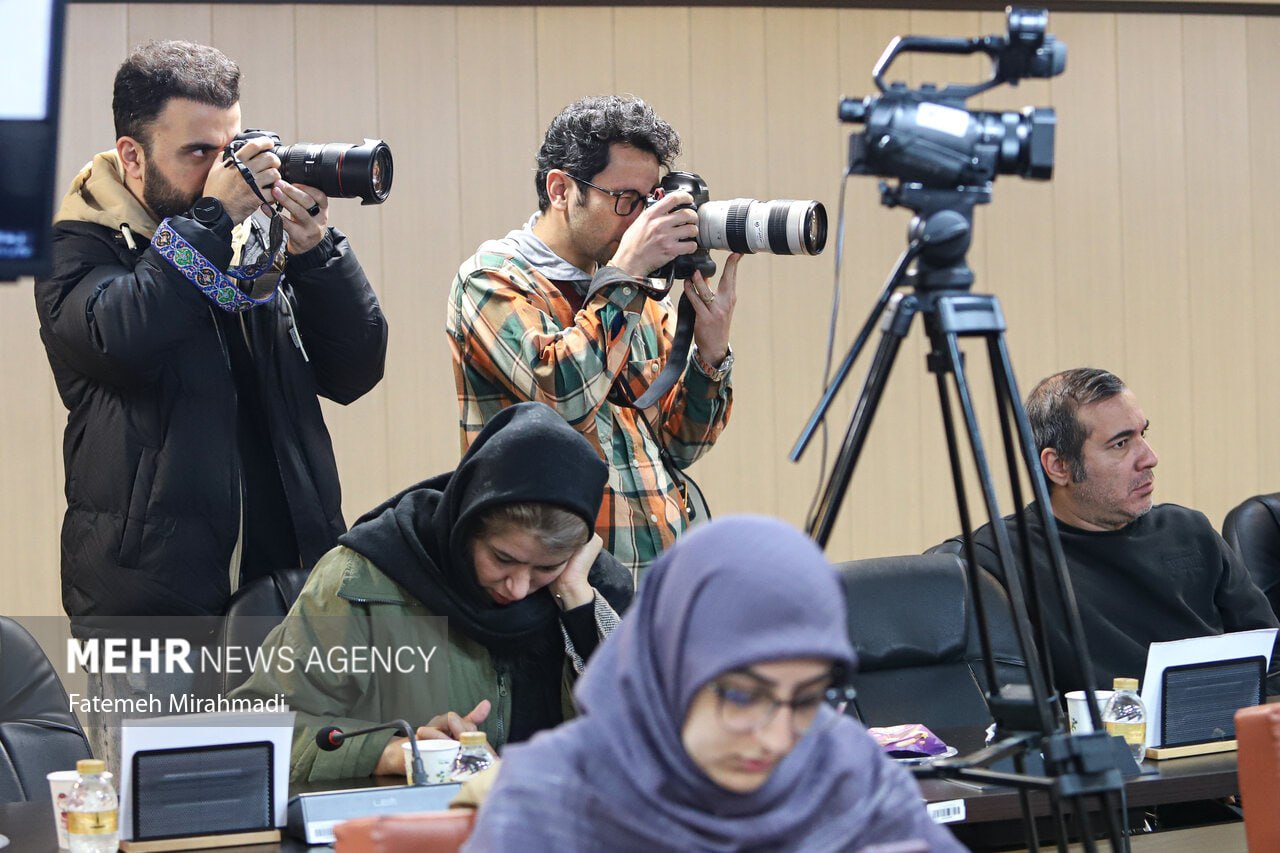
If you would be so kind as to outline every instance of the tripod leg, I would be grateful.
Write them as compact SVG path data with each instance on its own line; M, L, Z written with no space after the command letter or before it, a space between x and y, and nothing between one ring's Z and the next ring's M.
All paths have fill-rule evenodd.
M1038 829L1032 808L1029 788L1019 788L1019 796L1020 808L1027 836L1028 851L1040 851L1040 845ZM1018 752L1013 756L1016 773L1026 774L1026 757L1024 752ZM1060 827L1062 823L1060 809L1055 798L1050 798L1055 817Z
M824 487L820 501L809 524L809 534L820 546L825 547L829 539L835 520L883 393L902 341L917 310L916 297L907 296L898 300L879 344L854 410L853 416L844 438L831 474Z
M1025 504L1019 472L1024 470L1032 481L1041 470L1038 457L1028 454L1026 446L1020 441L1015 449L1014 440L1016 423L1021 404L1014 387L1012 367L1005 349L1002 333L993 333L986 336L999 416L1016 523L1019 536L1021 565L1028 568L1019 575L1025 591L1024 598L1032 626L1038 626L1036 633L1039 649L1047 650L1041 659L1042 676L1047 687L1047 695L1055 700L1053 711L1056 717L1061 710L1056 703L1057 694L1051 659L1047 652L1050 648L1047 631L1042 614L1049 605L1041 598L1047 592L1041 589L1035 572L1029 569L1034 565L1031 536L1027 526Z
M964 482L954 416L945 378L950 369L945 357L935 350L930 356L930 369L935 374L949 460L960 522L966 568L966 582L974 608L989 693L998 694L1000 687L996 673L989 637L988 623L976 571L978 564L973 538L973 529Z
M1014 622L1028 666L1027 672L1033 696L1037 699L1035 711L1039 718L1039 731L1047 733L1053 731L1057 724L1057 715L1051 712L1046 702L1038 701L1047 696L1047 689L1041 676L1042 668L1032 638L1031 629L1016 565L1012 559L1012 550L999 508L963 362L955 332L934 328L930 332L936 348L943 348L955 382L957 398L960 404L983 497L991 527L996 539L997 558L1009 589L1009 600L1015 616Z
M1024 457L1028 460L1030 480L1048 545L1051 567L1072 645L1075 650L1086 695L1091 695L1098 685L1076 599L1070 581L1055 518L1050 508L1050 499L1028 418L1024 409L1019 404L1012 407ZM1002 371L1000 380L1016 402L1017 388L1005 341L1001 335L995 342ZM1087 702L1094 731L1102 731L1101 716L1094 702Z

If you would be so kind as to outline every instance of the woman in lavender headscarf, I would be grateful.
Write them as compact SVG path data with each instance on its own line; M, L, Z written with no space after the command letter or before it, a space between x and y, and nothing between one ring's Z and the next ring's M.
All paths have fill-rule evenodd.
M628 616L598 650L576 690L583 716L522 746L509 747L495 786L483 805L466 850L742 851L746 850L853 851L874 845L916 840L920 850L963 850L949 832L928 820L917 786L904 769L893 764L854 719L837 715L823 699L857 663L846 633L843 595L833 570L810 539L781 522L753 516L719 520L687 535L653 565Z

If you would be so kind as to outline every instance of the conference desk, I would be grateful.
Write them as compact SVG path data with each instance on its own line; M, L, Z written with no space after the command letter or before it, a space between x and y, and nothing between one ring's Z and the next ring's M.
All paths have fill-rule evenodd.
M1149 760L1143 763L1144 775L1129 780L1125 786L1130 808L1222 798L1237 793L1236 755L1232 752L1157 762ZM966 814L963 824L951 824L961 837L981 837L985 830L1001 827L1015 834L1020 828L1021 811L1017 792L1008 788L991 786L981 788L949 781L926 779L920 782L921 791L930 803L964 801ZM11 844L2 853L58 853L50 801L0 804L0 833L11 838ZM219 850L246 853L298 853L331 849L323 846L311 847L286 836L280 844L223 848ZM1030 796L1035 816L1052 814L1047 796L1037 793ZM360 783L353 779L326 788L357 787ZM1229 848L1217 846L1214 853L1225 853ZM1149 837L1154 841L1160 839L1160 833ZM305 790L318 790L318 786L308 786ZM386 779L385 784L393 784L396 780Z
M1228 752L1161 761L1147 760L1141 763L1142 775L1128 779L1125 786L1126 804L1130 810L1148 807L1220 799L1238 794L1236 752ZM965 812L963 821L953 825L960 840L975 847L1022 838L1020 797L1015 789L1001 786L979 785L936 779L920 779L920 788L927 802L933 804L963 802ZM1048 818L1052 813L1050 799L1046 793L1034 792L1030 794L1031 811L1036 818ZM1092 822L1096 830L1103 830L1105 825L1099 817ZM1093 808L1097 798L1085 800Z

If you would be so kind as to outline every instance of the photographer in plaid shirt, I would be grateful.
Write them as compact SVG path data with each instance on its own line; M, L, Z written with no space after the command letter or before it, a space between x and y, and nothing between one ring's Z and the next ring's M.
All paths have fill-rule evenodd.
M630 407L666 367L677 318L670 298L650 298L642 279L677 256L696 251L697 215L688 192L674 192L645 204L679 150L679 135L639 98L604 96L583 99L569 105L552 121L537 156L536 185L540 208L523 228L483 244L459 269L451 290L447 324L461 412L460 423L464 451L493 414L512 404L533 399L551 406L598 448L611 471L597 526L608 550L640 579L642 571L690 523L677 474L710 449L727 422L731 406L729 330L736 298L737 254L730 254L716 288L698 273L684 285L695 312L694 347L680 379L658 403L643 411Z

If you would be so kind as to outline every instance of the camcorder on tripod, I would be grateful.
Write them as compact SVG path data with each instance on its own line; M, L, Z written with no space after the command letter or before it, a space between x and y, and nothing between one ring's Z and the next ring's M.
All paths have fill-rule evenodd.
M918 775L1001 784L1019 789L1029 848L1040 849L1028 791L1048 792L1053 811L1058 849L1066 851L1069 838L1064 802L1070 802L1077 833L1087 850L1095 850L1088 798L1102 814L1113 850L1128 849L1121 827L1122 770L1094 703L1089 702L1094 734L1069 735L1053 683L1052 668L1036 649L1048 649L1042 633L1038 646L1031 625L1043 625L1041 599L1034 582L1020 471L1026 472L1046 535L1054 581L1080 661L1084 685L1090 695L1096 684L1031 428L1017 388L1004 337L1006 325L996 296L970 293L975 278L964 257L971 243L974 205L990 202L993 182L1002 173L1046 181L1052 176L1056 117L1052 108L1028 108L1020 112L969 111L965 101L983 91L1028 77L1050 78L1065 70L1066 46L1047 34L1047 11L1009 8L1007 34L968 39L909 36L893 38L872 72L880 95L840 101L839 119L865 127L850 137L848 173L894 179L880 182L881 204L906 207L915 213L908 229L908 243L877 302L825 391L790 457L798 461L878 321L884 330L832 469L823 484L808 530L819 545L826 545L901 344L916 313L921 315L931 346L927 368L935 375L964 545L967 582L983 650L988 706L997 725L995 743L971 755L936 761L915 770ZM983 500L995 538L1015 627L1027 666L1027 684L1001 685L997 679L983 604L951 393L954 386ZM987 347L1021 547L1015 556L999 507L960 346L960 338L980 337ZM903 83L884 84L884 76L896 57L913 52L963 55L981 53L991 59L992 77L981 83L912 89ZM986 769L987 764L1011 756L1016 773ZM1028 775L1028 761L1037 752L1043 759L1043 774Z

